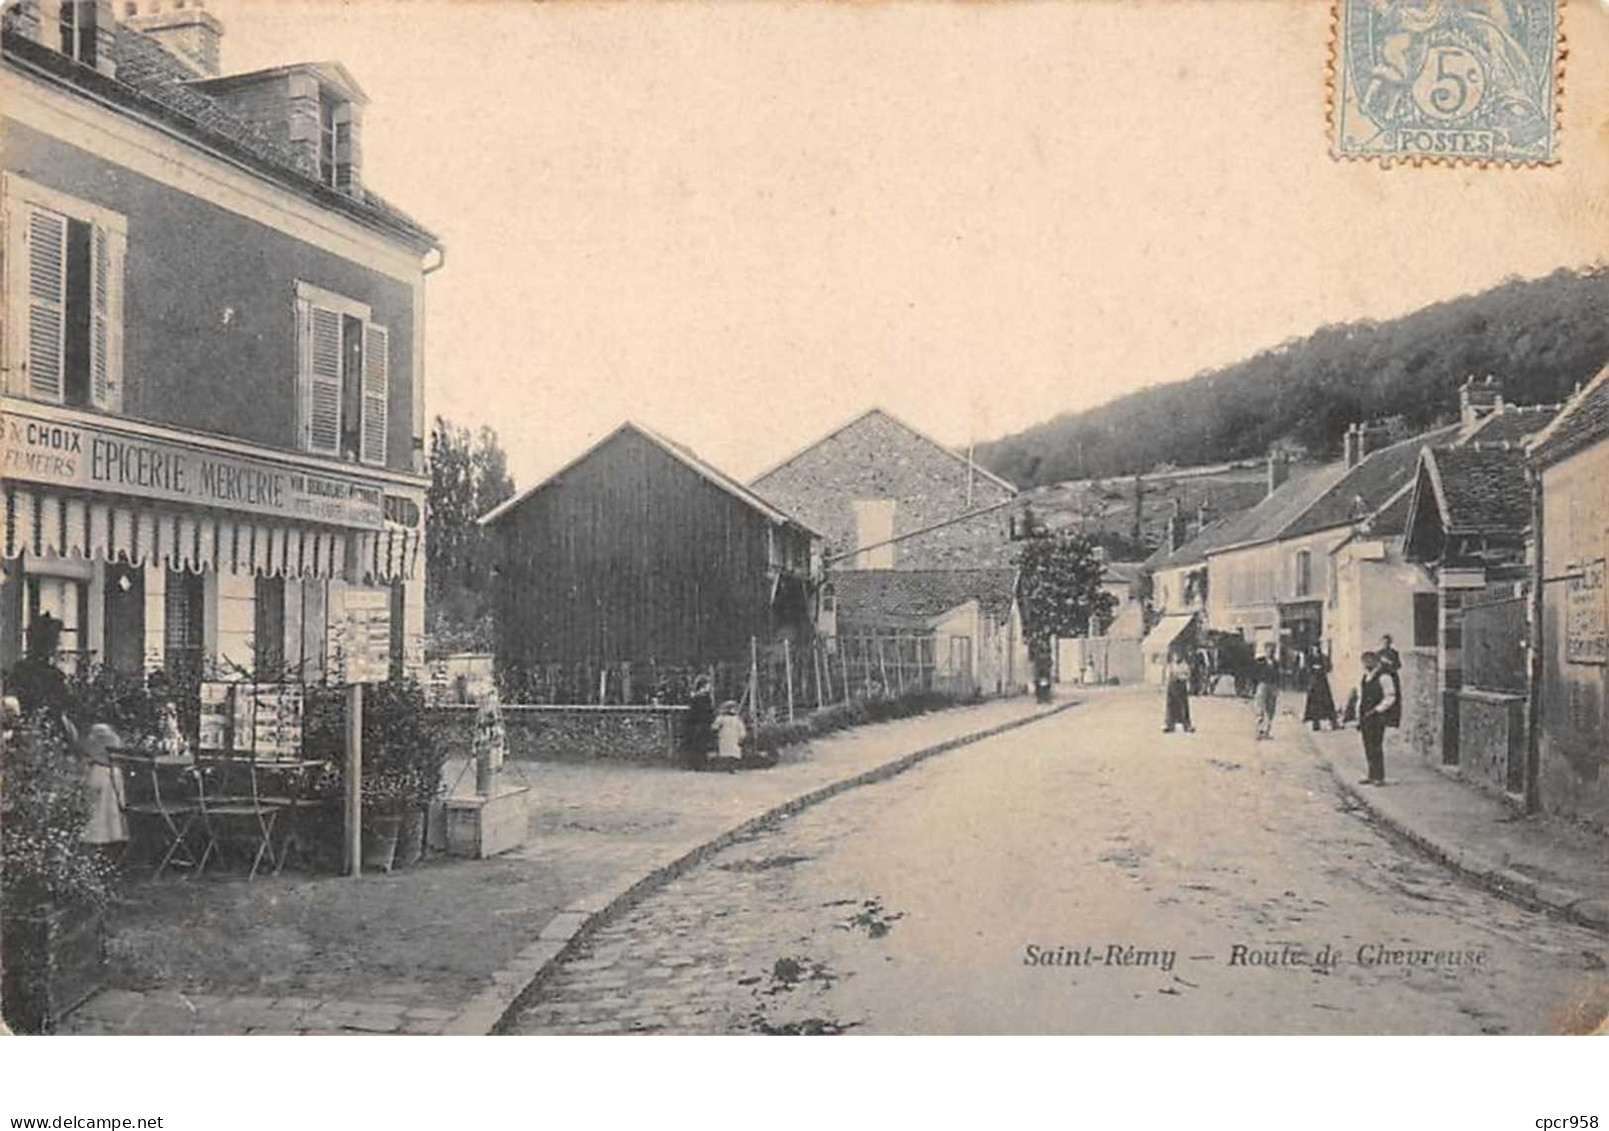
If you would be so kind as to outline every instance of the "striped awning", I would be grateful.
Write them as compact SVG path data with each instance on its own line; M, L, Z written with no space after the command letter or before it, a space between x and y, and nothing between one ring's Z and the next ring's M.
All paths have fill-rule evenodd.
M189 512L108 501L43 490L7 486L4 493L4 557L55 555L195 572L222 571L269 577L347 579L348 553L355 553L358 579L369 584L414 578L421 540L418 531L406 528L353 532L345 529L233 516L227 513Z

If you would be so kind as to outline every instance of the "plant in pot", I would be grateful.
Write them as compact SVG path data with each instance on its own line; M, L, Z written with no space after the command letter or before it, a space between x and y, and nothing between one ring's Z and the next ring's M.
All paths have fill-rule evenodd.
M365 805L372 794L379 825L388 827L393 814L397 822L397 846L393 866L406 866L416 862L423 854L427 808L440 791L443 757L426 726L426 700L420 684L410 679L395 679L367 688L364 707ZM379 828L382 837L387 828Z
M60 1018L98 989L105 958L104 916L115 882L115 862L80 837L90 810L86 762L55 714L38 712L6 731L0 780L0 944L4 954L0 995L6 1021L16 1032L41 1033L53 1032Z

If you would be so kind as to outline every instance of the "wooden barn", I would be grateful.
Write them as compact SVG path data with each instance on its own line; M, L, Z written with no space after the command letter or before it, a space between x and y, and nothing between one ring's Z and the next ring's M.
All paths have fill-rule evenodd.
M818 535L685 447L629 421L548 478L481 517L495 544L496 658L499 670L535 701L627 704L681 695L693 673L714 672L720 695L738 696L751 667L778 652L786 639L795 653L807 644L812 630L812 577L820 556Z

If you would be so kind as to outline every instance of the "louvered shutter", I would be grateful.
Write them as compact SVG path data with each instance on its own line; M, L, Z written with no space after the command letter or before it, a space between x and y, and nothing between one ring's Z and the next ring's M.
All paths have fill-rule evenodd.
M58 402L63 399L64 379L65 284L67 221L63 216L32 206L28 211L27 247L28 309L26 373L26 392L30 397Z
M114 253L113 244L117 235L97 225L93 231L92 242L93 254L91 304L91 393L93 405L103 410L114 410L120 400L117 365L120 355L120 319L114 316L114 290L121 267L121 255Z
M306 422L307 449L312 452L335 456L340 455L342 371L342 322L340 314L329 309L309 304L305 321L307 347L304 354L307 369L305 386L307 399Z
M382 466L386 463L389 389L389 338L387 328L371 324L365 327L362 378L361 458L363 462Z

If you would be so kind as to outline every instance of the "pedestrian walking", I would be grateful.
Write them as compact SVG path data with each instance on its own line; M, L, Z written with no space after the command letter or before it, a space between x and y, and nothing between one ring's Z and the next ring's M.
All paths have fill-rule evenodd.
M1194 732L1190 714L1189 699L1191 668L1180 648L1170 649L1168 660L1164 668L1165 706L1164 733L1172 733L1177 725L1187 732Z
M1273 644L1265 644L1263 655L1254 662L1254 680L1253 703L1256 717L1255 737L1258 741L1272 738L1272 728L1277 702L1280 677L1280 671Z
M738 712L738 706L735 701L727 700L721 705L720 712L715 722L715 731L717 747L717 757L722 767L728 771L736 769L742 762L742 745L747 733L746 727Z
M1365 670L1360 684L1358 698L1359 726L1369 775L1360 784L1380 786L1385 784L1384 757L1385 729L1399 726L1401 719L1400 685L1396 672L1385 667L1376 652L1366 652L1362 657Z
M1332 731L1340 727L1329 677L1329 661L1318 646L1313 646L1306 665L1308 684L1303 717L1315 732L1320 730L1322 722L1328 722Z
M87 761L87 788L89 811L80 835L83 842L94 846L109 862L117 863L127 845L129 833L125 812L125 787L121 769L113 762L113 752L123 749L121 739L109 724L97 723L90 728L79 745ZM77 731L68 723L69 734L76 738Z

